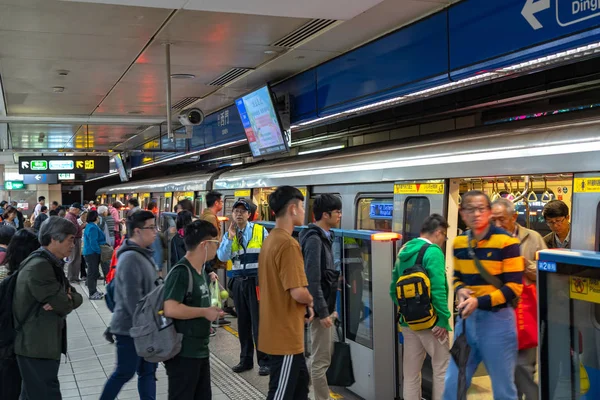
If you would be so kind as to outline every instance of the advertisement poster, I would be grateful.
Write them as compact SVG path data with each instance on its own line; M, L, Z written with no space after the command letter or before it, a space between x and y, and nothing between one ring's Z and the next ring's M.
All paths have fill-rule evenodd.
M266 86L237 100L236 103L246 134L252 152L255 157L263 155L281 152L287 150L284 140L282 131L278 121L277 112L273 106L268 87Z

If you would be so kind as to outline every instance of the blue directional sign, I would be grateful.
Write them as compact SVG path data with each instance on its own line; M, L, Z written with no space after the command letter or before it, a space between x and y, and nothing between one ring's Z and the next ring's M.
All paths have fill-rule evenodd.
M26 184L56 184L58 180L57 174L27 174L23 176L23 182Z
M600 2L588 0L465 0L449 9L450 47L450 69L455 71L453 77L472 73L474 68L481 70L509 65L592 43L600 42Z

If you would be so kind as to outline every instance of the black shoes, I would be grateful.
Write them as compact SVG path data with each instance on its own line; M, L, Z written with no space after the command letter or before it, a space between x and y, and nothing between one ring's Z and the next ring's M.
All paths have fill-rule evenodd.
M267 366L260 366L259 369L259 375L262 376L266 376L270 375L270 368Z
M245 365L242 363L240 363L232 367L233 372L238 373L253 369L253 366L251 365Z

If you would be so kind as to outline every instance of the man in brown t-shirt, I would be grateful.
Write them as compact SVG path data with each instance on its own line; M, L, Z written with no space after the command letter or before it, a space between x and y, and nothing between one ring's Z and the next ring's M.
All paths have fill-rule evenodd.
M313 320L313 300L307 288L308 284L304 268L303 258L299 243L291 236L295 226L303 225L305 212L303 205L304 198L299 190L290 186L281 186L269 196L269 205L276 215L276 225L264 242L259 257L259 284L261 296L260 305L259 337L258 349L270 356L270 379L267 400L308 399L309 387L309 375L304 356L304 323ZM305 322L307 311L310 316L309 320Z

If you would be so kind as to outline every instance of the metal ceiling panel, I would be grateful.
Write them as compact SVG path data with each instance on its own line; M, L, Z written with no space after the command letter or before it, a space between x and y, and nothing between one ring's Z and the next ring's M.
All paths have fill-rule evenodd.
M90 3L98 3L141 6L148 7L158 7L172 9L178 9L182 7L188 10L209 11L226 13L231 12L244 14L267 15L271 16L288 17L316 18L346 20L350 19L379 3L382 0L330 0L326 1L316 0L305 0L301 2L294 0L62 0L69 2L76 1Z
M176 44L180 41L188 41L205 44L214 47L234 44L255 45L269 45L308 22L307 18L289 18L260 15L252 15L236 14L234 10L219 13L215 12L187 11L178 13L171 22L158 36L159 41L167 40L172 41Z

